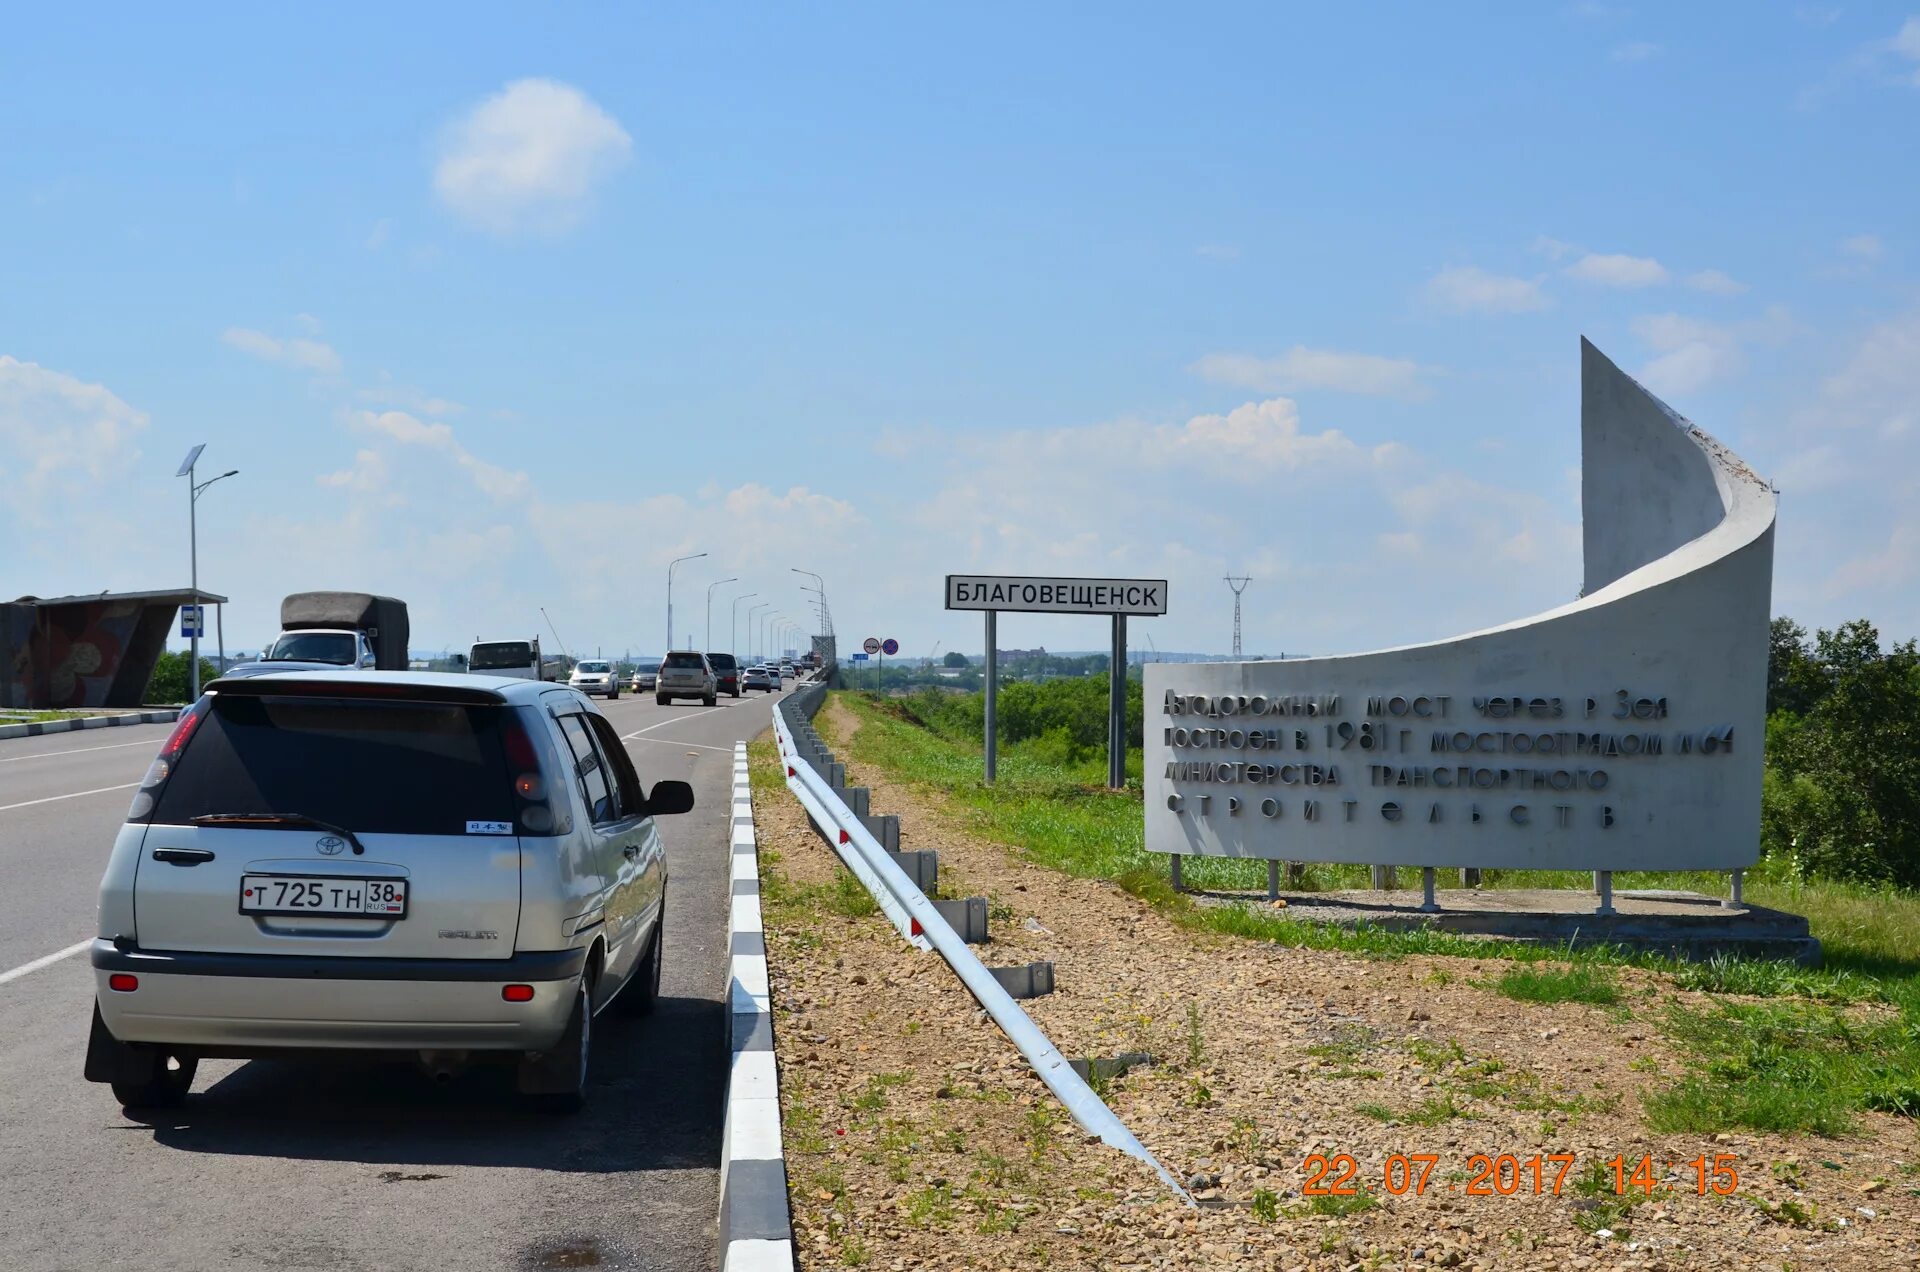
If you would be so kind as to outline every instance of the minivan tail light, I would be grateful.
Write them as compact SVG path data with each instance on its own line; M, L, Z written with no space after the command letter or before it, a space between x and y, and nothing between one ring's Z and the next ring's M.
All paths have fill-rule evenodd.
M534 996L534 986L527 984L508 984L503 987L502 996L504 1001L516 1003L530 1002Z
M127 815L128 821L139 821L150 816L156 804L160 790L177 765L179 757L209 709L210 696L204 696L183 710L169 736L141 779Z
M138 989L138 979L136 975L127 973L112 973L107 980L110 989L117 992L132 992Z
M528 725L517 710L504 712L501 727L503 747L512 775L512 784L518 807L518 824L525 833L540 835L564 833L565 828L558 825L559 819L549 799L550 792L541 761L541 749L529 731Z

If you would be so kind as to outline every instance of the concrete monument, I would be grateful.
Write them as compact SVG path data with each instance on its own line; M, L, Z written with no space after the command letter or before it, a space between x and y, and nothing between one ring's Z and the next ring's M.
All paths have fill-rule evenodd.
M1533 617L1440 642L1354 655L1278 662L1149 665L1145 667L1146 845L1161 853L1393 865L1615 870L1743 869L1757 859L1775 499L1772 487L1723 446L1669 408L1582 340L1582 485L1585 586L1578 600Z

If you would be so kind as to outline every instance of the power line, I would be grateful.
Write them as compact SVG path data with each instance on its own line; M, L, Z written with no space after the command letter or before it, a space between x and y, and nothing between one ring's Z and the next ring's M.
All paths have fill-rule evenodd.
M1236 660L1242 656L1242 617L1241 594L1250 581L1249 576L1225 576L1224 580L1232 590L1234 598L1233 609L1232 655Z

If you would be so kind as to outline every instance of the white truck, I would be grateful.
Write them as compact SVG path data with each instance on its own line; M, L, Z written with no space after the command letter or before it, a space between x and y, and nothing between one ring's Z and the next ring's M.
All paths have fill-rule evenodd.
M257 660L228 669L226 677L241 678L287 671L408 670L409 625L406 604L395 598L364 593L327 591L292 594L283 599L281 610L282 632Z
M467 670L471 673L514 678L559 682L567 679L568 671L565 659L557 657L543 657L538 636L528 640L512 640L477 642L470 647Z

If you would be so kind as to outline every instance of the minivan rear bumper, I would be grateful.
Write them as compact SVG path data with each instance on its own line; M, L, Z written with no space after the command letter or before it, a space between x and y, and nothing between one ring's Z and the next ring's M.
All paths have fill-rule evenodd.
M556 1042L566 1028L586 950L520 953L506 959L468 960L321 957L124 950L98 939L90 948L102 1021L116 1040L209 1049L278 1048L542 1050ZM532 984L533 998L521 1004L503 1000L503 985ZM139 986L128 993L111 989L109 977L132 972Z

